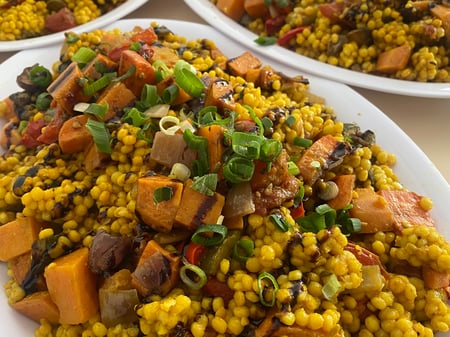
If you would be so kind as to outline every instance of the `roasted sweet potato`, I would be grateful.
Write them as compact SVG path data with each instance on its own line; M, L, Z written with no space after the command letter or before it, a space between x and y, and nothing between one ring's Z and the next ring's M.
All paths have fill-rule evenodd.
M225 200L224 196L216 192L213 197L201 193L191 188L192 180L185 181L185 184L180 205L176 214L175 219L178 226L192 231L202 224L215 224L221 214Z
M223 156L225 151L224 142L224 129L222 126L215 124L211 125L205 126L200 127L197 131L197 135L204 137L208 140L209 163L210 171L213 172L217 172L222 164L223 160Z
M6 261L31 251L32 244L38 237L39 231L42 225L33 218L21 216L18 216L16 219L4 225L0 226L0 261Z
M355 175L341 175L336 177L333 181L335 182L338 187L339 191L337 196L331 200L327 202L329 206L335 209L342 209L351 203L353 195L352 196L355 183Z
M171 179L165 176L156 175L154 176L144 177L139 179L137 185L136 210L139 215L145 224L160 232L171 232L177 212L181 202L183 187L183 183ZM170 195L162 200L157 200L157 192L165 188Z
M147 296L150 294L158 294L165 295L173 288L178 281L179 277L180 257L166 250L162 247L154 240L150 240L146 245L143 252L140 257L136 268L131 275L131 283L138 291L143 296Z
M22 284L22 283L26 276L29 271L31 264L31 251L26 253L25 253L14 258L10 260L9 261L9 266L12 272L13 276L15 280L18 284Z
M262 63L260 59L250 52L246 51L241 55L231 59L227 62L227 66L230 71L233 75L238 76L244 77L249 70L253 69L257 69L261 67Z
M77 250L57 259L48 265L45 269L44 274L50 296L58 308L60 313L59 323L64 324L80 324L86 322L98 313L99 306L96 279L95 275L91 272L88 266L88 248L84 247Z
M134 72L130 76L123 80L123 82L133 93L136 97L140 97L142 89L145 84L155 84L155 74L153 66L143 57L135 51L129 50L123 50L120 57L118 75L121 76L131 69L130 68L134 67Z
M236 21L239 21L242 16L244 15L245 11L244 4L244 0L218 0L216 4L217 8L223 12L226 15Z
M421 207L420 204L421 196L414 192L409 191L389 190L383 190L378 193L386 200L387 204L393 215L395 225L397 229L401 230L405 222L413 225L423 225L434 226L434 221L429 212Z
M86 171L90 173L91 172L97 168L99 168L103 163L104 162L108 160L109 158L108 154L104 153L105 152L100 152L97 146L93 140L86 148L85 150L85 154L83 163Z
M98 99L96 103L101 105L106 104L108 105L108 109L105 116L102 120L106 121L112 118L121 113L124 108L131 105L136 99L136 97L131 90L126 87L124 83L120 82L115 82L106 88Z
M446 34L447 40L448 41L450 41L450 8L447 6L443 4L436 4L430 8L430 12L431 12L433 16L441 20L442 22L442 26L444 29Z
M352 217L355 217L360 219L362 223L362 233L373 233L379 231L392 231L394 228L394 216L388 205L387 201L381 196L370 188L356 188L357 196L352 200L353 206L349 212Z
M400 70L404 69L407 65L409 61L411 55L412 49L409 45L405 43L404 45L400 46L384 52L379 55L377 61L375 68L376 71L386 74L392 74Z
M264 18L268 12L269 9L264 0L245 0L244 3L244 7L245 11L250 17L255 18Z
M206 92L205 101L205 106L215 106L221 110L225 109L234 110L235 108L235 102L233 96L233 89L231 84L223 79L213 79L209 85Z
M58 308L51 298L51 297L48 291L40 291L27 296L21 300L11 305L17 311L35 321L38 322L42 319L47 319L50 323L57 324L60 317Z
M82 71L85 76L86 77L93 80L99 79L103 75L97 70L100 63L103 69L108 72L112 72L117 70L118 64L112 60L108 57L98 52L95 57L87 64L83 67Z
M75 153L84 151L89 145L89 144L93 142L93 138L86 126L86 124L89 118L87 115L77 115L65 121L58 133L58 142L62 152L67 153Z
M423 279L427 288L434 289L439 289L446 288L450 286L450 274L446 272L439 272L432 269L429 267L426 266L422 267L422 273Z

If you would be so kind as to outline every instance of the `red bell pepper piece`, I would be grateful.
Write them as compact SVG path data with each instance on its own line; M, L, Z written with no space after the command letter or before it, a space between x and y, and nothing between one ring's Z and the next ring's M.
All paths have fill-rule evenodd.
M297 207L290 209L290 213L293 219L295 220L305 215L305 210L302 204L299 204Z
M351 242L347 242L349 243L344 247L344 249L353 253L360 263L364 265L378 265L380 268L381 273L385 276L388 276L388 273L382 264L379 258L379 256L365 248L362 247Z
M278 15L280 16L272 17L266 19L265 24L265 30L268 35L272 35L276 34L283 25L285 21L285 15Z
M290 30L283 35L278 38L277 43L279 45L284 47L288 47L291 39L296 37L296 35L300 33L307 28L311 28L310 27L309 25L305 26L302 26L294 28Z
M187 261L192 264L197 265L199 264L201 257L203 254L206 248L206 246L194 243L195 242L189 242L187 246L185 248L184 255Z

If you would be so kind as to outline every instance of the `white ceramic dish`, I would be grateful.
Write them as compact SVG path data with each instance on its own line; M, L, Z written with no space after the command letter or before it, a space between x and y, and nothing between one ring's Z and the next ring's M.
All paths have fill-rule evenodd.
M315 75L357 87L395 94L419 97L442 98L450 98L450 83L423 83L391 79L373 75L366 74L330 65L301 55L282 47L276 45L268 46L261 46L253 42L258 36L225 15L213 4L208 0L184 0L186 4L208 23L232 39L244 45L255 52L287 65L295 69Z
M450 199L450 187L442 176L425 155L401 129L377 108L362 97L348 86L312 76L308 76L311 83L311 91L326 98L327 105L332 106L337 114L340 120L347 122L356 122L364 129L371 129L376 133L379 145L398 156L398 161L395 170L403 184L411 190L433 198L435 206L432 212L441 232L450 240L450 227L446 226L450 221L448 206ZM153 20L165 25L174 32L185 36L190 39L207 37L215 41L217 46L228 56L236 56L246 50L245 46L240 45L208 26L192 23L177 21L157 19L140 19L136 20L122 20L105 28L119 28L123 31L131 30L136 25L146 28ZM16 91L15 78L22 69L37 62L49 68L58 57L60 47L52 46L31 51L21 51L0 65L0 99ZM0 291L0 321L5 322L2 329L2 336L29 337L33 336L33 329L36 325L28 319L13 311L7 304L4 291ZM270 61L266 57L261 57L264 63L269 64L286 74L294 75L300 73L296 70ZM5 264L0 264L0 284L4 284L7 280ZM441 335L450 337L450 333Z
M113 10L87 23L68 30L78 33L95 30L116 21L132 12L147 2L149 0L129 0L124 3ZM61 42L64 38L64 31L43 36L15 41L0 41L0 52L14 51L40 47Z

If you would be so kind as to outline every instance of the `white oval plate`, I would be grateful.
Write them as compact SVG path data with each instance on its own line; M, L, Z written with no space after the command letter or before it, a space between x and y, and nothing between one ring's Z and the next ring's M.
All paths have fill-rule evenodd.
M263 55L300 71L358 87L394 94L398 94L410 96L436 98L450 98L450 83L424 83L392 79L374 75L366 74L327 64L304 56L277 45L267 46L261 46L255 43L256 35L235 21L225 15L209 0L184 0L187 5L208 23L232 39L244 45L258 54Z
M126 2L109 12L87 23L77 26L65 31L71 31L76 33L80 33L94 30L111 23L127 15L147 2L149 0L127 0ZM10 41L0 41L0 52L14 51L40 47L61 42L64 40L64 31L38 37L20 40Z
M378 143L385 149L397 155L398 163L395 168L396 173L403 184L409 189L425 196L430 196L434 201L434 208L432 214L437 224L438 229L450 240L450 214L447 209L450 201L450 186L426 156L398 126L377 108L348 86L312 76L308 76L312 92L326 98L326 104L334 108L339 120L346 122L357 122L363 130L370 129L376 133ZM153 21L166 26L173 31L190 39L199 38L205 38L212 39L223 52L230 57L237 56L247 49L208 26L188 22L158 19L135 19L119 21L105 28L118 28L126 32L137 26L146 27ZM49 68L59 57L59 46L52 46L31 51L21 51L10 58L0 65L0 100L19 89L14 83L17 75L21 72L23 68L37 62ZM35 324L9 307L4 292L0 290L0 321L4 322L2 330L4 336L27 337L32 337ZM298 75L299 71L271 61L264 57L260 57L263 62L288 75ZM0 284L4 284L7 280L6 267L2 262L0 266ZM450 333L440 335L450 337Z

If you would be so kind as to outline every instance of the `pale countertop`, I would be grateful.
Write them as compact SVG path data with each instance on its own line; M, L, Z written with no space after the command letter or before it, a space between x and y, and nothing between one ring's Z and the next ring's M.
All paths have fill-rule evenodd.
M420 98L389 94L373 91L365 89L353 88L381 110L403 129L431 160L440 171L446 180L450 183L450 99L436 99ZM197 15L181 0L149 0L146 4L127 16L125 18L157 18L172 19L196 22L201 23L206 23ZM0 62L1 62L14 53L0 53ZM412 161L411 165L415 165Z

